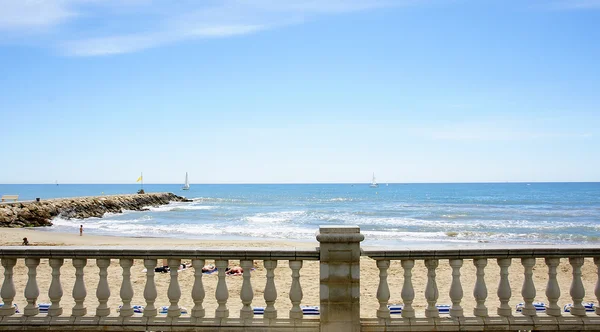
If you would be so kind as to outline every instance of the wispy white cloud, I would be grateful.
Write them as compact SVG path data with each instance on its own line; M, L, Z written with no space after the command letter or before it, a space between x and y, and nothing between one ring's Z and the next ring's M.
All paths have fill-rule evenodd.
M185 40L208 38L220 38L250 34L287 25L300 23L317 16L360 11L391 6L410 5L426 2L429 0L259 0L181 1L177 2L142 0L0 0L0 31L35 33L34 29L39 27L60 28L47 43L56 44L62 54L77 56L92 56L128 53Z
M78 14L69 8L68 3L59 0L53 1L31 0L0 0L0 30L9 30L39 28L54 26L74 17Z

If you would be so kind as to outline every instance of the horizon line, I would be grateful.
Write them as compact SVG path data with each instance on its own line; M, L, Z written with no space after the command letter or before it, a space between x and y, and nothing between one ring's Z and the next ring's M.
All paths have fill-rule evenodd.
M600 181L460 181L456 182L380 182L379 185L392 184L502 184L511 183L515 184L540 183L600 183ZM224 182L219 183L190 183L190 185L306 185L329 184L362 184L369 185L369 182L265 182L261 183L257 182L250 182L246 183L242 182L234 182L230 183ZM139 186L139 183L58 183L58 185L133 185ZM0 183L0 185L57 185L56 183ZM179 181L175 183L159 182L161 183L144 183L144 185L180 185Z

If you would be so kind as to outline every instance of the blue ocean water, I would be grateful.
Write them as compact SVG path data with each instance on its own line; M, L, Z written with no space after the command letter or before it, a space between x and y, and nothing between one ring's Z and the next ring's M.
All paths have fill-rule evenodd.
M67 220L56 218L53 225L44 230L77 233L79 225L83 223L86 233L93 234L139 237L167 237L201 239L280 239L304 241L314 241L319 225L359 225L366 238L364 244L394 246L418 243L461 243L594 244L600 243L600 183L479 183L473 184L384 184L377 188L369 188L368 184L241 184L237 185L215 184L192 184L190 191L183 191L180 184L145 184L144 189L148 192L171 192L193 199L191 203L175 203L141 212L133 211L82 220ZM0 194L19 194L21 199L68 197L134 193L139 189L139 185L75 185L0 185Z

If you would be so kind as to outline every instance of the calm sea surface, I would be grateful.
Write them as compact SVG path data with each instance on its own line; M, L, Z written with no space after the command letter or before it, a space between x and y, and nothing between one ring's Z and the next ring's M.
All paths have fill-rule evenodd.
M126 211L122 214L109 214L102 218L75 220L53 219L54 225L43 230L78 233L78 226L83 223L86 233L92 234L141 237L167 237L201 239L282 239L304 241L314 241L319 225L359 225L366 237L365 244L395 246L419 243L444 244L458 243L567 244L600 244L600 183L494 183L487 184L383 184L378 188L369 188L368 184L206 185L192 184L190 191L181 191L181 184L165 185L144 184L146 192L171 192L193 199L191 203L173 203L141 212ZM139 189L139 185L0 185L0 194L20 194L20 200L68 197L134 193Z

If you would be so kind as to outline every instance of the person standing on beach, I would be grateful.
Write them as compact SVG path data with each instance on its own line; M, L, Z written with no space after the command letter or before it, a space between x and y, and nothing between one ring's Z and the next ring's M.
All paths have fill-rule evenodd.
M82 236L83 232L83 225L80 225L80 230L79 228L80 236Z

